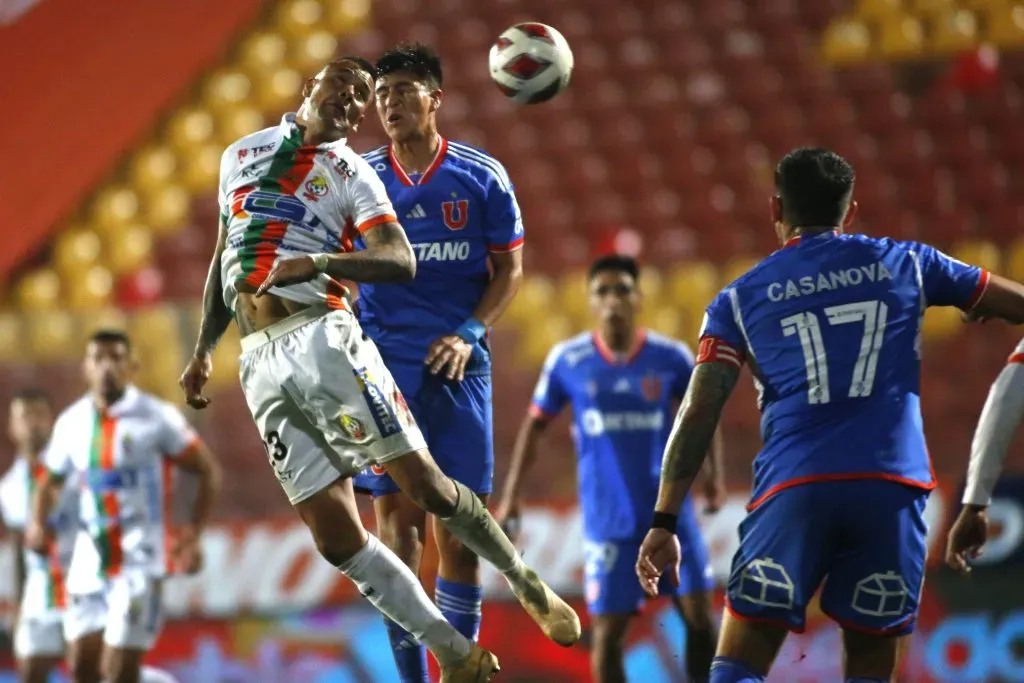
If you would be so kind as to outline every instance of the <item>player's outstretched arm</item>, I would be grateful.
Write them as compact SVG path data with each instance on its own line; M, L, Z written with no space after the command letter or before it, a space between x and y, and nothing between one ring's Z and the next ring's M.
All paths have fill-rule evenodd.
M173 461L178 467L196 476L198 480L198 491L192 506L189 525L181 530L176 552L182 570L190 574L198 572L202 565L200 538L209 521L213 508L221 489L222 469L218 460L202 441L198 441L189 450Z
M664 455L656 512L677 515L696 477L700 471L714 439L722 409L734 388L741 369L732 363L711 361L699 363L694 370L686 394L678 412Z
M51 470L44 479L41 485L37 487L33 495L30 508L30 516L25 535L25 543L28 548L40 553L46 553L50 538L47 521L56 504L59 495L64 485L64 478Z
M397 282L412 279L416 273L416 258L402 225L396 222L388 222L374 226L362 234L365 249L347 253L333 254L328 257L325 272L335 279L362 282Z
M512 453L511 462L495 517L511 540L515 541L518 534L519 521L521 513L521 495L523 478L535 462L539 444L549 423L548 418L529 413L523 421L517 436Z
M986 287L972 310L968 314L971 319L999 318L1013 324L1024 324L1024 284L991 273Z
M222 337L232 319L232 314L224 300L222 282L221 258L227 242L227 227L222 216L219 222L217 243L210 263L204 288L202 313L199 332L193 354L179 378L179 385L183 390L186 402L195 409L205 408L211 401L201 392L212 372L211 354Z

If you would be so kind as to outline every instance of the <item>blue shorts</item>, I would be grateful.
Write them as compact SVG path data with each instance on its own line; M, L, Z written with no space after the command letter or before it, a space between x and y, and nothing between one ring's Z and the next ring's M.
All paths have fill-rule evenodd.
M642 538L637 540L596 542L585 539L585 597L590 615L634 614L641 608L646 597L634 572ZM708 549L701 534L690 499L686 499L680 515L677 532L682 548L682 560L680 568L680 586L674 586L666 573L658 589L663 596L673 595L682 596L701 591L710 591L714 586Z
M848 481L808 483L781 490L752 511L739 526L740 546L734 558L726 594L728 610L735 618L772 622L798 633L804 630L807 604L824 581L820 601L822 611L842 627L874 634L908 635L914 628L924 578L927 549L924 511L929 492L891 481L869 479Z
M431 375L426 365L388 365L389 369L404 397L417 424L422 432L432 456L444 473L478 494L491 494L494 464L491 378L489 374L467 375L461 382ZM361 471L354 479L355 490L375 497L399 492L399 488L382 468L372 467Z

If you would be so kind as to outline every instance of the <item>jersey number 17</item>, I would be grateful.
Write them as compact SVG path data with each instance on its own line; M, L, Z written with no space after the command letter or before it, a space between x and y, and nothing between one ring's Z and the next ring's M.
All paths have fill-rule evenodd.
M828 307L824 309L829 325L839 325L862 322L864 327L848 395L851 398L866 397L871 395L876 374L878 355L882 345L886 326L888 307L881 301L871 300ZM830 402L830 396L827 353L824 345L818 316L808 310L785 318L780 321L785 336L797 335L801 345L806 370L809 404L825 404Z

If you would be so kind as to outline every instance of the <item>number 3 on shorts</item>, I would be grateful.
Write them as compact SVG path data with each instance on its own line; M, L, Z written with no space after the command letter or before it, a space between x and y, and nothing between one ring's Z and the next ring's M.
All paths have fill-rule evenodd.
M269 431L266 435L264 441L264 445L273 464L282 462L287 457L288 449L281 441L278 431Z

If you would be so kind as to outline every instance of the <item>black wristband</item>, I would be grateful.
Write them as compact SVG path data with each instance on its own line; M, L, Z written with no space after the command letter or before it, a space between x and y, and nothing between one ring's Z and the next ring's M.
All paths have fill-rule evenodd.
M655 511L651 526L652 529L663 529L675 533L677 529L678 515Z

